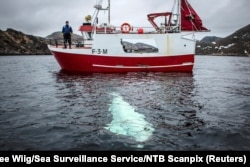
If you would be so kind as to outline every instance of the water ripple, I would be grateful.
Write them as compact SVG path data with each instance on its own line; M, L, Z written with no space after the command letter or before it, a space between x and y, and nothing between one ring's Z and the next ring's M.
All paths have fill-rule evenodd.
M193 74L185 73L137 73L115 74L83 74L67 73L60 70L53 57L49 56L28 57L24 56L18 57L0 57L0 121L1 129L0 144L1 150L250 150L250 86L250 58L196 56L196 63ZM155 130L149 139L141 143L144 147L138 149L138 142L127 136L114 134L103 128L112 121L112 114L108 111L113 98L112 92L119 93L125 101L135 108L136 112L145 116L145 120L151 124Z

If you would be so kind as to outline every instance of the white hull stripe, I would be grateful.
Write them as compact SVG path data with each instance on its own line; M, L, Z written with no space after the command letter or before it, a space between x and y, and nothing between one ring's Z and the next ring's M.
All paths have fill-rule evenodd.
M166 68L177 67L186 66L190 66L194 65L194 63L189 62L185 63L176 65L172 65L158 66L152 66L144 65L132 66L128 66L118 65L114 66L104 65L93 64L94 67L110 68L117 68L122 69L120 68L128 69L126 68L133 69L143 69L147 68L145 69L161 68Z

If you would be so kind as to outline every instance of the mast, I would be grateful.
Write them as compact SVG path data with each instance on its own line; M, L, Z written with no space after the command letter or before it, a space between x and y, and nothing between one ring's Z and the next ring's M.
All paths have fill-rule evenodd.
M177 13L178 17L177 15L178 19L178 30L181 31L181 1L183 0L178 0L177 9Z
M110 0L108 0L108 22L110 25L110 14L111 16L110 12L111 14L110 9Z
M108 13L108 22L110 25L110 14L111 16L110 12L111 14L110 9L110 0L108 0L108 6L105 8L102 7L102 2L104 1L100 0L99 1L96 5L94 5L95 10L96 9L94 13L92 18L94 18L94 21L93 19L92 24L98 24L98 16L100 11L106 11L107 9Z

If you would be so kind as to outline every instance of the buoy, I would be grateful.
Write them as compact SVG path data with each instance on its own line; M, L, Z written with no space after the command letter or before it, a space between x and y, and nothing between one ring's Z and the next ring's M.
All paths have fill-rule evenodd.
M121 29L122 33L129 33L132 29L129 23L124 23L121 25Z
M137 32L138 30L138 34L143 34L144 32L143 28L138 28Z

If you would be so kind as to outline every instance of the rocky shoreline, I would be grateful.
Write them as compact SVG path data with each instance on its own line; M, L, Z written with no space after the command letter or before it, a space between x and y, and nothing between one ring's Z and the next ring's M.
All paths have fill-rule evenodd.
M61 32L55 32L45 38L25 34L21 32L10 28L5 31L0 30L0 56L3 55L52 55L47 46L51 41L51 39L57 39L63 41ZM211 36L213 37L204 37L201 41L197 41L196 50L196 55L203 55L226 56L249 56L250 50L250 25L249 25L237 31L228 37L222 38ZM71 41L78 41L81 37L81 36L74 34Z
M27 35L19 31L17 31L13 29L8 29L5 31L0 30L0 55L51 55L51 54L47 46L47 42L46 38L38 37L30 35Z
M224 56L249 56L250 54L250 25L249 25L240 29L228 36L224 38L212 37L206 37L201 40L202 41L197 41L196 48L196 54L199 55L205 55Z

